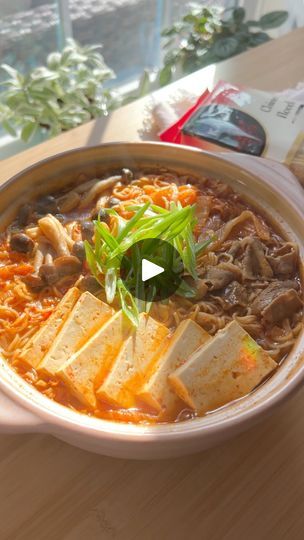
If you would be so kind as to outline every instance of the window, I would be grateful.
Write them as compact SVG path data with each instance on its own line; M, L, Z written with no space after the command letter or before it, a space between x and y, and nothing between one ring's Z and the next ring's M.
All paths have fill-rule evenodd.
M51 2L48 0L17 0L13 2L9 0L3 0L0 6L0 53L1 63L5 63L10 65L15 68L24 72L40 64L44 64L46 56L51 52L58 49L60 37L60 31L57 5L56 1ZM2 81L6 74L1 74Z
M134 91L145 69L152 70L159 67L162 62L161 30L179 19L188 11L189 2L182 0L15 0L0 0L0 60L25 73L32 68L45 64L47 55L62 48L67 37L72 37L83 45L96 44L103 44L102 53L108 66L116 72L116 78L110 85ZM0 125L0 135L1 157L5 157L25 148L24 143L5 134ZM217 0L216 5L228 7L237 5L237 0ZM215 5L212 0L196 0L197 5ZM4 72L0 74L0 83L6 77Z
M145 68L152 69L160 65L161 57L161 29L181 17L187 9L188 3L183 0L59 0L55 1L45 0L2 0L0 8L0 49L1 61L10 65L24 72L40 64L44 64L47 54L62 47L65 37L73 37L82 44L103 43L103 54L107 63L117 74L116 84L126 83L139 77ZM218 0L217 5L229 5L236 3L226 0ZM215 4L209 0L196 2L200 4Z
M103 54L107 64L114 70L117 76L116 83L125 83L140 77L144 69L152 69L160 66L161 58L161 31L164 27L181 18L188 8L189 2L182 0L109 0L105 1L95 0L69 0L69 12L72 23L72 36L82 44L103 43ZM217 5L230 5L236 3L226 0L218 0ZM195 2L203 5L214 4L211 0Z

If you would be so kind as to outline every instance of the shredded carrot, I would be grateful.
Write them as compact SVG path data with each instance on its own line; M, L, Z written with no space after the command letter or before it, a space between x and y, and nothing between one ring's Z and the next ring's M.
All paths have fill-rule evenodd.
M134 214L135 213L131 211L126 209L125 207L125 203L122 203L119 207L119 212L120 216L127 220L128 220L132 218ZM130 204L130 202L128 202L128 204L126 206Z
M197 191L194 187L185 185L187 186L180 186L179 189L178 201L181 203L183 207L188 205L192 205L196 202L197 198Z
M29 264L25 263L21 264L13 264L0 267L0 278L3 279L10 279L16 275L20 275L23 276L33 272L34 270L33 266Z
M145 193L149 195L149 194L153 194L155 191L155 186L153 185L147 185L143 186L143 189Z

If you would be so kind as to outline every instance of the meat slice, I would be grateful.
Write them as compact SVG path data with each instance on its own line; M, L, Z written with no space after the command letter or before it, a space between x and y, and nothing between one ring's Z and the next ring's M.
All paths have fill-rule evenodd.
M275 275L278 276L290 277L294 275L296 269L298 258L298 249L296 245L290 242L288 242L277 250L274 255L268 257L268 260L272 268Z
M232 281L224 290L221 296L225 302L224 309L229 309L233 307L239 306L243 307L247 306L248 301L248 297L247 292L243 285L236 281Z
M236 257L241 247L241 241L239 240L234 240L231 245L230 249L229 249L228 253L234 258Z
M234 280L241 281L242 277L242 273L240 269L236 265L229 263L221 263L216 266L209 266L204 277L204 280L208 287L212 291L219 290L225 287Z
M264 323L276 323L291 316L295 313L302 307L303 303L296 290L297 286L296 282L289 280L272 283L257 296L252 305L252 313L261 316Z
M260 276L263 277L268 278L273 276L273 272L271 267L265 256L264 247L261 241L256 238L249 237L246 241L246 248L242 266L243 266L243 274L245 279L254 279Z

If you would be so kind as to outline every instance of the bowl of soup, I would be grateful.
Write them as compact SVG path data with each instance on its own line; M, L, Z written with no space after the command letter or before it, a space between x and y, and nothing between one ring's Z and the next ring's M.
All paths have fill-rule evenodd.
M285 169L262 159L235 155L216 155L185 147L156 143L114 143L95 147L78 149L49 158L23 171L1 186L0 317L0 377L1 430L11 432L45 432L85 449L111 456L134 458L161 458L192 453L212 446L254 424L287 398L302 383L304 354L302 265L303 251L303 195L293 176Z

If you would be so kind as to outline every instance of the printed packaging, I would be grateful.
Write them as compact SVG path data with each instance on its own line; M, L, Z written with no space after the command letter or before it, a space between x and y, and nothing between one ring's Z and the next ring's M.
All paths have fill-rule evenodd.
M267 92L237 86L221 81L216 86L212 92L205 91L191 108L174 124L160 134L161 141L190 145L212 151L235 151L257 156L263 156L286 164L304 184L304 102L289 99L285 97Z

